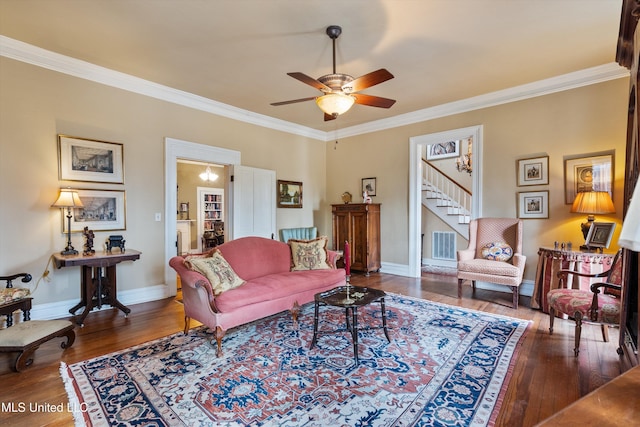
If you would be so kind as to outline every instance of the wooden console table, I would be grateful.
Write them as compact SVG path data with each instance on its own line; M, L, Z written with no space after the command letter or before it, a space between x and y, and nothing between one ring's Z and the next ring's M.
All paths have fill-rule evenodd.
M590 274L596 274L610 269L615 253L603 253L561 250L550 248L540 247L538 253L539 257L537 267L533 296L531 302L531 307L535 309L541 309L545 314L549 312L546 296L549 290L558 288L558 283L557 272L562 269L568 269L579 272ZM573 275L572 280L572 287L575 289L584 289L588 290L591 283L590 278L583 278Z
M127 315L132 311L117 300L116 265L124 261L134 261L140 258L141 252L127 248L124 253L115 252L111 253L103 252L85 256L81 254L75 255L63 255L57 252L53 256L57 268L81 266L81 301L68 311L73 315L82 307L84 307L83 313L75 319L78 325L83 326L85 317L96 307L101 308L103 303L119 309Z

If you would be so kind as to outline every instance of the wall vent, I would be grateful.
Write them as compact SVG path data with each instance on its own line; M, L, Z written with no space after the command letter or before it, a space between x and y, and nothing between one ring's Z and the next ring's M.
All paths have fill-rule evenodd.
M456 232L440 231L434 231L432 234L432 259L449 260L456 260Z

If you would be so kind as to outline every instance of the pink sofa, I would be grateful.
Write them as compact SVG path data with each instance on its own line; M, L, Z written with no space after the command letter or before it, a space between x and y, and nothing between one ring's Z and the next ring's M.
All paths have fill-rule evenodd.
M296 322L300 305L313 301L315 294L346 284L345 270L335 268L337 253L328 250L328 262L334 268L321 270L291 271L291 254L289 245L278 241L257 237L245 237L224 243L217 248L236 273L247 282L242 285L214 297L210 283L205 276L195 271L188 269L182 256L173 257L168 264L180 275L185 313L185 335L189 331L191 318L197 320L215 331L215 337L217 344L217 355L221 356L221 341L228 329L243 324L286 310L290 310Z

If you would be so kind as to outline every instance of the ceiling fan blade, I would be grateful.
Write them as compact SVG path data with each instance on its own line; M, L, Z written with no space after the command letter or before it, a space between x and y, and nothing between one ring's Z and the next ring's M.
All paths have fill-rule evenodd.
M392 99L385 98L376 96L361 94L351 94L355 99L355 103L362 105L384 108L390 108L396 101Z
M336 116L325 113L324 114L324 121L327 121L334 120L338 117Z
M291 73L286 73L290 76L298 80L315 88L324 92L331 92L332 89L319 81L303 73L299 72L293 72Z
M387 70L385 69L380 69L357 78L349 83L343 85L342 89L349 93L357 92L391 79L395 77Z
M284 101L272 103L269 105L275 106L279 106L284 105L301 102L312 100L313 100L317 97L307 97L309 98L296 99L294 100Z

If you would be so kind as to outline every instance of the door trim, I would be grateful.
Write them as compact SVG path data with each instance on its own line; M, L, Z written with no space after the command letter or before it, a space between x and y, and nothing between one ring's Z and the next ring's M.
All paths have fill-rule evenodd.
M176 254L176 241L177 231L176 227L177 213L177 163L178 159L198 161L223 165L235 165L241 163L241 152L177 139L166 137L165 142L165 211L164 215L165 223L165 282L170 296L176 295L176 276L174 271L167 262ZM225 192L227 195L229 190L225 188ZM228 217L227 211L224 217Z
M482 213L482 175L481 171L482 165L482 147L483 125L478 125L469 127L436 133L410 137L409 141L410 157L409 174L410 178L409 189L409 224L408 247L409 261L408 272L410 277L421 277L421 256L419 248L421 247L421 225L422 213L421 209L422 167L422 150L423 146L439 142L462 139L472 137L473 141L472 199L472 218L480 217Z

